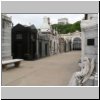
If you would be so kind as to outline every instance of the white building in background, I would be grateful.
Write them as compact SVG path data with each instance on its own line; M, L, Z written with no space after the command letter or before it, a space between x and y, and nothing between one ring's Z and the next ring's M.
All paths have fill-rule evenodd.
M58 19L58 24L60 24L64 25L68 24L68 19L66 18L60 18L62 19Z
M11 35L12 21L10 16L9 18L6 14L2 14L1 17L2 26L1 27L1 50L2 60L7 60L12 59L11 48Z

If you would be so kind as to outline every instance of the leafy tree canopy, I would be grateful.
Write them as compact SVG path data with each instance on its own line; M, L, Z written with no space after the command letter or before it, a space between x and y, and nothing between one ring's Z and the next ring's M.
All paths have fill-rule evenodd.
M52 27L54 29L57 31L58 31L59 34L66 34L70 32L72 32L70 33L77 31L75 30L81 31L80 22L81 21L78 21L73 24L68 24L64 25L60 24L53 24Z

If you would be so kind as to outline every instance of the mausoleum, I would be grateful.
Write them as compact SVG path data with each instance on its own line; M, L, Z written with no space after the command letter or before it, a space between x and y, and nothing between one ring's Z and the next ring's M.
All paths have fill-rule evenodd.
M11 48L12 44L11 46L11 32L12 24L12 20L10 16L9 18L6 14L2 14L1 17L2 24L1 29L1 52L2 60L7 60L12 59L12 55Z

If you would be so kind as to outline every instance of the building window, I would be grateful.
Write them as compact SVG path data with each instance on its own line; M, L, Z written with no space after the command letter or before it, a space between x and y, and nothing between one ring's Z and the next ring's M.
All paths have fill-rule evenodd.
M87 39L87 45L90 46L94 46L94 39Z
M16 34L16 39L22 39L22 34Z

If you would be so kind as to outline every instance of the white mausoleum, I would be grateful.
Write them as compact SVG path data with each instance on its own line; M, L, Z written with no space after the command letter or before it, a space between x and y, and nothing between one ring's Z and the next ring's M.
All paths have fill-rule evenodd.
M82 62L83 60L83 59L86 55L90 60L94 58L95 62L94 60L94 71L91 73L94 73L93 77L94 77L92 82L92 85L97 85L98 81L97 83L98 79L97 80L98 76L98 14L87 14L86 17L87 15L86 19L81 21L82 36ZM89 81L87 85L91 84L91 82L90 84Z
M79 49L80 51L81 47L81 32L77 31L76 32L65 34L60 34L60 37L64 38L64 39L66 42L66 46L67 48L65 49L70 50L78 50ZM69 47L69 45L70 45L70 46Z
M11 35L12 21L10 16L9 18L6 14L2 14L1 17L2 24L1 31L1 39L2 37L1 42L1 50L2 60L7 60L12 59L11 48Z
M59 43L58 39L59 41L58 37L59 39L58 34L55 30L52 29L50 22L50 18L45 16L43 19L43 23L40 29L40 32L43 34L47 35L47 36L49 39L49 49L50 55L56 54L60 51L58 49L59 47Z

